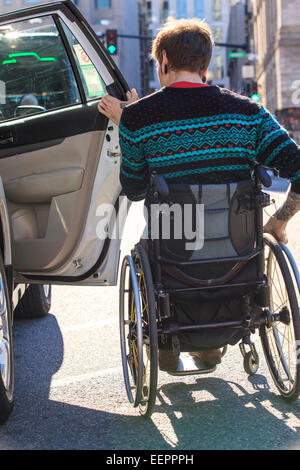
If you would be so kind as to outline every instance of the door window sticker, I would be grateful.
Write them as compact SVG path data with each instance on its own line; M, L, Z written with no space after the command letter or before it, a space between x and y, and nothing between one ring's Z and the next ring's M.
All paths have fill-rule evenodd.
M78 62L80 68L90 97L97 97L102 96L106 93L105 86L102 81L101 78L89 57L80 44L73 44L73 46Z

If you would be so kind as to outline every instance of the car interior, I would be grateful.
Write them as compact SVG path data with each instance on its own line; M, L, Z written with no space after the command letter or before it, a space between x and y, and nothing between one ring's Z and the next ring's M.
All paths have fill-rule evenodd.
M38 22L22 21L8 26L0 32L0 81L5 84L5 98L0 105L0 172L5 191L11 224L14 263L16 270L23 272L51 272L62 266L80 239L90 201L95 176L99 163L108 120L98 113L96 98L100 98L106 91L104 83L85 51L62 21L45 16Z

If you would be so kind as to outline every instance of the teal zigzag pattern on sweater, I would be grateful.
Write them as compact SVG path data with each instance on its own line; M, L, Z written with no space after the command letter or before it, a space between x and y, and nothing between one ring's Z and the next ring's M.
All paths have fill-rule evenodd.
M120 142L122 157L120 180L125 193L133 200L141 199L149 183L150 172L156 171L167 179L177 183L200 184L213 184L239 181L250 178L253 165L258 163L271 168L277 168L280 172L280 176L291 179L294 188L300 188L300 156L299 149L288 133L264 107L253 102L247 98L215 87L209 87L205 90L187 91L165 89L134 104L125 109L119 127Z

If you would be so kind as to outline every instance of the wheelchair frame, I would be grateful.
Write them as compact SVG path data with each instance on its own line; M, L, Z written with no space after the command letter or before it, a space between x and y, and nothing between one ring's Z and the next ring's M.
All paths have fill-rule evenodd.
M269 235L263 236L263 208L270 204L270 196L262 191L262 186L270 187L273 182L263 167L256 167L254 171L255 177L255 247L247 256L242 256L178 262L168 258L161 256L159 240L154 240L154 271L152 280L150 264L147 253L140 243L134 249L131 256L125 257L122 266L120 284L120 333L124 381L129 400L135 407L139 407L141 415L151 417L155 401L157 382L157 362L158 336L169 335L173 338L173 351L179 355L179 344L174 340L180 332L231 327L237 329L243 329L250 332L243 337L239 346L243 357L245 370L250 376L257 371L259 364L259 357L254 344L250 338L255 331L259 330L267 363L276 386L284 397L291 400L298 398L300 391L300 368L298 364L293 384L293 393L286 391L282 378L278 378L278 372L274 364L274 357L278 351L279 361L278 370L282 366L288 376L289 371L278 333L272 332L276 342L275 353L270 353L270 341L265 339L268 331L279 322L288 323L292 322L296 340L300 339L300 316L298 323L299 309L295 302L295 296L291 289L291 275L284 264L284 270L289 286L289 295L293 300L292 312L287 320L286 311L272 312L267 308L270 304L269 295L270 283L265 274L265 245L269 246L270 252L276 252L275 256L280 258L281 267L287 259L300 292L300 276L292 254L284 244L279 244ZM259 317L250 315L239 321L180 325L170 322L169 294L215 289L227 288L246 287L258 294L261 313ZM208 280L206 285L178 288L165 288L162 283L162 262L171 265L184 266L233 261L246 263L255 258L257 259L257 280L250 283L244 282L225 284ZM165 181L155 173L151 175L151 202L158 204L169 192ZM169 373L175 375L203 374L213 372L216 368L196 368L192 370L174 371ZM129 294L128 311L133 309L126 320L125 315L125 293ZM125 290L125 277L128 267L130 272L129 286ZM150 372L147 380L145 370L150 359ZM147 278L143 290L140 281L142 277ZM285 254L282 259L277 247ZM130 385L130 374L134 384ZM142 352L146 345L146 355ZM128 333L123 329L128 326ZM247 353L246 346L251 347ZM131 393L135 389L135 396ZM149 379L149 385L145 384Z

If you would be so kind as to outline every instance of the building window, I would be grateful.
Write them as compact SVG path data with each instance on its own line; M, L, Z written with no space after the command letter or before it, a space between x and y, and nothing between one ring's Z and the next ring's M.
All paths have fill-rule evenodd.
M213 60L213 69L214 79L221 79L224 77L223 66L223 56L219 55L217 56L215 56Z
M203 18L205 17L204 2L204 0L194 0L194 16L195 16L202 19Z
M177 17L178 19L183 18L187 18L187 4L186 0L177 0Z
M152 3L151 1L147 1L147 22L148 24L152 23Z
M169 2L167 1L160 1L160 23L165 23L169 15Z
M223 37L222 26L216 26L212 27L213 36L216 43L222 43L223 39ZM220 49L220 46L216 46L217 49Z
M95 8L111 8L111 0L95 0Z
M221 21L222 19L222 9L221 0L213 0L212 5L212 12L213 20L216 21Z
M149 63L149 81L154 81L155 79L155 64L153 59L151 59Z

